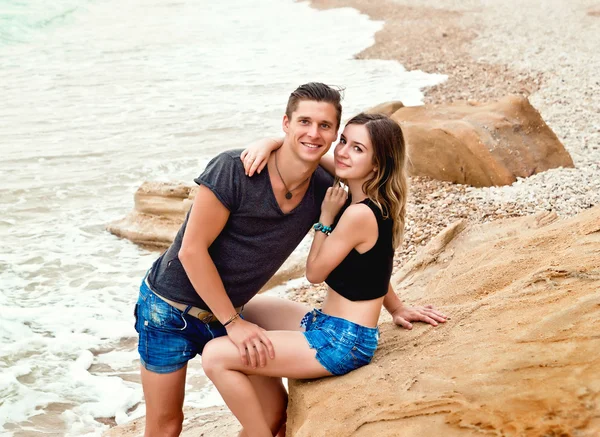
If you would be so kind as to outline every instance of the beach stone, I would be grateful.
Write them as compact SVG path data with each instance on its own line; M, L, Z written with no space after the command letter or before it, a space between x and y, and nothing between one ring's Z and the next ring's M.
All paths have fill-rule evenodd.
M531 105L525 96L508 96L498 101L489 103L461 102L447 104L412 107L401 107L390 116L402 126L407 141L410 159L408 168L411 174L417 176L427 176L435 179L470 185L477 187L507 185L514 183L519 178L524 178L556 167L573 167L573 160L555 134L546 124L536 109Z
M344 376L308 381L289 380L288 434L296 437L315 436L462 436L497 435L530 437L546 435L587 436L600 435L600 337L594 334L600 330L600 297L598 290L600 283L600 205L571 218L560 220L553 211L473 226L459 220L438 235L399 271L391 281L407 303L417 305L432 303L452 317L450 321L437 327L416 323L411 331L392 326L386 313L382 315L380 345L371 364Z
M404 104L400 101L391 101L383 103L371 108L365 112L370 114L377 113L386 114L384 115L390 116L394 113L399 109L404 107Z

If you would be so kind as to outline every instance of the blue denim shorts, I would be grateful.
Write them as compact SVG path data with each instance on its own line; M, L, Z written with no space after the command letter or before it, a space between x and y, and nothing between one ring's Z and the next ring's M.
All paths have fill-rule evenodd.
M160 298L142 281L139 296L134 312L136 320L135 328L139 335L138 349L141 363L146 369L155 373L172 373L185 366L187 362L198 354L201 354L204 347L211 339L228 334L225 329L218 321L208 324L173 307Z
M342 375L370 363L378 344L379 334L379 329L362 326L344 319L325 314L316 308L305 315L301 322L301 327L305 328L304 335L312 349L316 349L317 353L316 358L328 372L334 375Z

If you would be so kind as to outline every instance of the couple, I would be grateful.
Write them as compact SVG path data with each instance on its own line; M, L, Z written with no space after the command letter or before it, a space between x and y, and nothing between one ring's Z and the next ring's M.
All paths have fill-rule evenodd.
M179 435L182 429L185 380L188 360L201 353L204 370L242 425L242 436L284 436L287 394L280 378L313 378L344 374L369 363L378 344L377 324L382 304L397 324L409 329L413 320L436 325L447 318L430 306L417 308L403 306L390 284L394 251L402 239L407 191L404 169L406 151L401 128L387 116L360 114L348 122L335 149L335 158L324 156L337 137L342 113L340 92L319 82L302 85L290 95L283 121L284 139L262 141L245 151L227 151L214 158L195 182L200 185L195 201L172 245L157 260L142 283L135 310L143 386L146 404L146 437ZM325 282L330 286L322 308L313 310L297 302L256 295L313 226L316 233L307 259L306 276L313 283ZM349 196L329 174L334 174L348 186Z

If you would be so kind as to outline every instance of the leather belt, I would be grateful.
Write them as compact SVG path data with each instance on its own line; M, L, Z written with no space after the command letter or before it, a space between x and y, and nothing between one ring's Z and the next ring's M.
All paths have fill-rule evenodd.
M174 301L162 296L157 293L151 288L146 276L144 279L145 285L159 298L165 302L173 307L198 319L204 323L207 324L215 322L219 322L218 321L217 317L211 312L207 310L192 306L177 302ZM236 312L242 312L243 306L235 308Z

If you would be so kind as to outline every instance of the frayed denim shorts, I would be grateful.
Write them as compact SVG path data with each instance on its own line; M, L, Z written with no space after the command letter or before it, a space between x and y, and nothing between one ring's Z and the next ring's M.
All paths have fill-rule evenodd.
M378 345L379 329L362 326L344 319L328 315L316 309L305 315L301 322L301 326L305 329L304 335L312 349L316 349L317 353L316 357L320 364L329 372L334 375L342 375L359 368L370 363Z
M214 338L226 335L226 329L218 322L206 323L168 304L160 298L142 281L140 288L139 297L134 310L135 320L135 328L139 335L138 349L141 363L146 369L156 373L172 373L185 366L189 360L201 353L206 343Z

